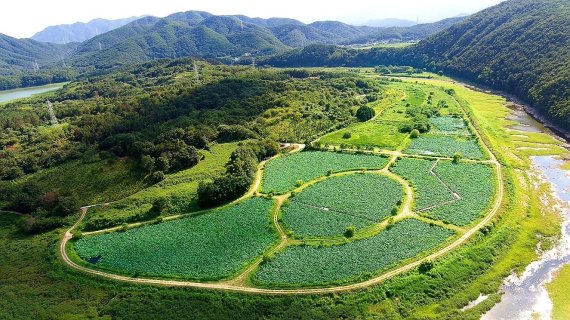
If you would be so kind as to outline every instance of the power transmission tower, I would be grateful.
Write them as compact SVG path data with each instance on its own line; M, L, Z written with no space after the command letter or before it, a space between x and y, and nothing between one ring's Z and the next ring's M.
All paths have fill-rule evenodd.
M102 51L102 46L101 42L98 42L99 51Z
M252 66L255 70L256 66L256 61L255 57L252 57Z
M201 80L200 79L199 73L197 65L195 61L193 61L193 67L195 76L195 80L197 81Z
M53 126L54 126L58 125L58 121L55 115L55 113L53 109L52 103L48 100L46 100L46 105L47 103L48 110L50 117L50 121L52 125Z

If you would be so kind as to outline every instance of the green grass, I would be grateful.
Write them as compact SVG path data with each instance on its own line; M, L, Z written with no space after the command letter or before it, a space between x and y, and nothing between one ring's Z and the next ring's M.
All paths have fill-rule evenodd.
M495 188L495 177L492 167L488 165L476 163L466 163L454 164L449 161L440 161L433 171L455 192L462 198L451 203L436 207L432 210L428 210L428 215L440 220L462 226L467 225L479 218L483 216L491 205Z
M154 200L161 197L167 197L170 201L171 207L168 214L177 214L188 213L199 210L196 199L196 194L199 182L213 177L223 172L225 164L238 143L229 143L227 144L217 144L212 146L210 151L201 151L206 157L192 168L168 175L164 181L145 189L137 193L125 194L125 198L105 208L93 208L89 210L89 214L83 226L86 230L92 230L119 225L126 222L132 222L140 220L146 216L151 208Z
M291 206L285 208L282 217L284 224L298 236L337 236L342 234L349 225L359 228L379 222L390 216L392 210L397 207L403 196L402 186L387 177L375 174L351 174L328 179L313 185L291 198Z
M387 122L377 123L370 121L369 122L353 124L345 129L328 134L319 140L322 143L328 145L335 145L346 144L354 146L371 146L378 147L390 150L395 150L404 140L408 134L399 132L399 128L397 123L389 123ZM344 140L343 135L347 132L351 133L351 138Z
M412 140L411 144L404 151L409 154L435 155L439 156L452 157L455 153L459 152L463 157L473 159L483 159L485 157L477 141L474 137L470 138L465 138L428 134Z
M93 267L106 268L129 274L141 274L153 276L167 276L193 279L210 280L225 278L240 270L244 265L260 255L279 238L269 225L269 213L274 204L272 200L261 198L253 198L232 206L197 216L150 225L122 232L90 236L77 241L74 246L78 255L85 260L98 256L102 257Z
M134 193L148 186L148 182L144 178L144 174L140 173L134 161L127 158L121 159L97 160L88 163L80 161L73 161L28 175L14 182L0 181L0 189L18 188L28 182L38 186L41 192L45 192L57 190L62 194L71 193L75 193L83 206L91 204L116 200Z
M562 267L558 273L554 277L551 283L547 284L547 288L548 292L553 304L552 319L557 320L567 319L570 315L570 290L568 285L570 282L570 265L565 265L567 266Z
M388 159L380 156L374 155L339 153L316 151L307 151L284 156L274 159L267 163L264 173L262 184L262 191L265 193L273 192L278 193L283 193L295 189L298 181L307 182L325 175L330 171L335 172L363 169L381 169L387 164Z
M254 281L261 284L274 286L285 285L319 285L351 279L367 277L394 266L403 260L411 258L428 250L432 250L453 234L451 231L437 226L432 226L414 219L407 219L395 224L392 228L383 231L375 236L341 245L321 247L307 246L292 246L288 247L268 262L262 264L255 276Z
M402 158L396 162L394 166L390 170L408 180L415 190L415 204L414 209L417 211L443 203L454 199L453 195L450 190L437 179L437 177L431 174L430 169L435 165L435 160L431 160L411 158Z

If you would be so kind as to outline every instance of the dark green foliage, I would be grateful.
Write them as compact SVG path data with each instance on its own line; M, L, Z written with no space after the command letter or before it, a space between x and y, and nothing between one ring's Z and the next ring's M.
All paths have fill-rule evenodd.
M349 226L345 229L344 236L347 238L352 238L354 236L355 228L354 226Z
M279 151L277 143L267 140L262 141L250 141L239 146L232 154L229 161L226 165L226 173L222 176L216 178L212 181L202 181L199 186L197 191L199 204L204 207L212 207L235 199L244 194L253 182L259 161L267 157L275 155Z
M430 71L439 73L444 72L515 94L535 106L540 113L566 127L570 124L570 93L568 79L570 79L570 65L565 61L570 61L570 22L567 18L570 14L570 9L565 0L521 0L519 1L507 1L473 15L454 25L411 47L394 49L374 48L367 50L358 50L319 45L291 51L268 59L265 63L275 66L299 67L304 66L355 66L404 65L419 68L426 68Z
M373 108L366 106L362 106L357 110L356 115L357 119L362 122L367 121L371 119L375 116L375 111Z
M410 133L410 137L414 139L417 138L419 138L420 134L419 130L417 129L413 129Z

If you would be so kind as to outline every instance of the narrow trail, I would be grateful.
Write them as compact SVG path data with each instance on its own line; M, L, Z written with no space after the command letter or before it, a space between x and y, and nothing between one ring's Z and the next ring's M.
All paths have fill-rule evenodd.
M446 246L431 254L402 266L395 268L363 282L332 287L297 289L275 289L248 287L243 283L251 272L258 266L262 259L260 258L237 277L226 282L218 283L212 283L144 278L133 278L92 269L79 265L70 259L66 250L66 245L72 237L72 232L84 219L88 211L88 207L81 208L81 215L75 224L65 232L60 244L60 256L67 265L76 270L104 278L132 283L177 287L186 287L200 289L222 290L226 291L258 294L277 295L303 295L336 293L367 288L378 284L397 275L414 269L424 262L434 260L454 250L463 244L496 216L500 209L504 193L504 185L501 165L479 132L472 124L473 119L468 118L470 127L491 159L481 161L475 160L461 160L463 161L485 163L492 164L496 169L496 174L498 182L493 206L485 217L478 223L468 230L461 229L462 235ZM413 200L411 187L404 179L390 172L388 164L381 172L403 182L406 189L407 198L402 211L398 216L404 217L408 216L413 217L417 215L412 212L411 205ZM287 244L287 237L278 221L278 209L273 212L273 222L278 232L281 236L281 242L271 252L275 252ZM393 162L398 157L409 156L434 159L451 160L451 158L414 155L406 155L398 151L381 150L380 154L390 155ZM244 197L254 195L260 186L262 165L261 163L253 186ZM288 196L284 195L280 203L278 198L277 208ZM298 146L293 152L302 150L302 146ZM461 106L463 113L468 116L466 110Z

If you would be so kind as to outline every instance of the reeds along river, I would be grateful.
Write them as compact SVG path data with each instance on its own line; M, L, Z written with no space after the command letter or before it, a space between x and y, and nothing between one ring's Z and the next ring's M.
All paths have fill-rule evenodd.
M553 198L558 202L557 206L563 218L561 237L560 241L551 249L540 254L540 259L529 264L521 276L514 274L505 279L502 288L504 294L500 302L481 318L485 320L506 319L535 319L537 314L540 319L550 319L552 312L552 304L545 286L552 280L554 274L564 265L570 263L570 171L562 169L565 160L550 156L537 156L532 158L532 174L540 181L549 182L552 188ZM514 129L531 132L546 132L545 128L527 114L519 110L513 114L511 119L520 123Z

